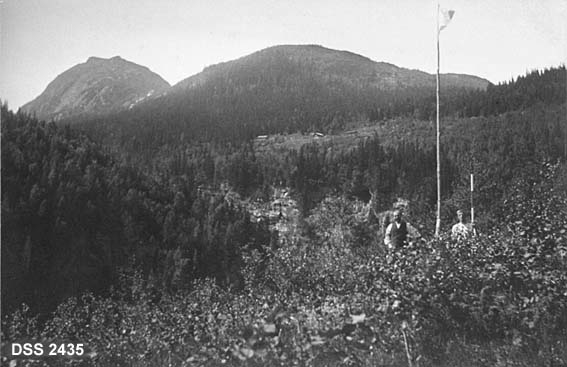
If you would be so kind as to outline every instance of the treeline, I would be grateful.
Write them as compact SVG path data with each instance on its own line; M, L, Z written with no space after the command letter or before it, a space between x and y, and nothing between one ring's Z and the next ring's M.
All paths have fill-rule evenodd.
M292 188L305 214L326 195L337 194L368 201L371 193L377 194L377 210L386 210L397 197L403 197L416 203L416 215L431 215L436 202L436 164L434 138L434 129L432 125L425 128L404 131L391 142L378 135L364 139L352 138L351 144L336 144L331 140L315 141L298 147L275 144L258 147L252 143L240 145L216 145L212 143L200 146L199 149L175 150L172 146L154 157L156 164L169 175L179 175L190 172L198 178L199 183L217 186L226 181L244 197L268 197L271 186L284 186ZM441 145L442 195L447 202L445 218L453 218L456 207L470 208L469 181L470 172L475 175L475 207L486 215L495 211L497 202L506 194L508 185L530 165L567 158L565 106L540 105L532 108L491 117L444 119Z
M173 144L162 147L152 158L151 169L166 177L191 176L196 184L216 188L226 182L244 198L270 198L272 186L291 187L305 215L326 195L337 194L368 201L372 192L377 194L376 211L386 210L397 197L403 197L415 203L416 216L431 215L436 202L436 164L433 125L418 129L409 127L391 141L379 135L364 139L352 138L351 144L335 144L332 140L314 141L296 148L291 142L289 147L277 144L258 147L252 142L237 144L212 142L196 145L184 144L179 147ZM498 201L505 195L510 182L528 166L542 162L567 158L565 106L540 105L531 108L490 117L468 118L444 118L441 145L442 195L447 204L443 213L446 220L452 219L457 206L466 210L470 207L469 174L475 174L475 204L477 211L487 214L494 212Z
M539 104L548 105L561 105L567 100L567 76L565 65L557 67L547 68L541 71L535 70L511 80L497 85L489 85L486 91L465 91L454 96L449 95L444 104L445 114L464 117L496 115L511 111L526 109Z
M213 185L226 181L244 197L255 196L265 197L270 186L286 186L292 188L305 215L326 195L338 194L368 202L371 192L376 194L376 211L387 210L398 196L408 199L413 203L414 216L432 219L436 200L436 164L433 126L426 136L405 135L394 142L387 142L378 135L359 141L351 146L341 147L331 142L315 142L301 146L298 150L263 147L260 153L255 151L254 145L248 144L213 159L214 154L192 155L187 160L180 156L169 159L164 155L162 167L168 167L179 174L184 171L183 167L203 167L199 175ZM483 213L483 218L476 218L487 223L497 221L498 203L508 195L508 186L531 167L545 161L552 162L567 158L565 106L540 106L525 110L484 118L467 118L446 120L441 147L443 213L444 221L451 221L457 208L470 210L470 172L475 175L475 206L478 213Z
M440 112L442 116L451 117L487 117L530 108L539 104L546 105L559 105L565 103L567 96L567 76L565 66L547 68L541 71L535 70L511 80L497 85L489 84L486 90L458 88L453 87L445 88L441 81L441 89ZM434 120L436 112L436 96L429 91L420 91L412 98L397 98L391 109L385 109L385 115L379 107L372 116L372 120L397 116L412 117L423 120Z
M268 245L271 237L266 224L253 223L235 195L228 191L207 195L199 193L194 177L188 172L179 176L150 175L105 153L87 137L73 130L38 121L22 113L11 113L5 104L2 108L2 305L4 311L25 302L38 311L49 310L64 298L88 290L103 292L113 283L118 268L129 267L143 269L145 276L153 278L155 284L170 289L189 286L191 280L202 277L212 277L225 286L238 286L242 247Z

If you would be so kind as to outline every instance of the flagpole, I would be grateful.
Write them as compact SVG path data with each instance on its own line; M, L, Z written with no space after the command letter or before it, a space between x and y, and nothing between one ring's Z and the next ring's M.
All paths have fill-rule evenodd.
M472 170L471 169L470 178L470 196L471 214L470 212L471 220L471 226L474 226L474 204L473 200L474 190L474 175Z
M440 183L441 185L440 172L440 127L439 96L440 84L439 80L440 60L440 53L439 36L440 32L439 27L439 18L440 6L438 2L437 15L437 62L436 85L436 150L437 172L437 209L436 218L435 237L439 237L441 221L440 216L441 210L441 190Z

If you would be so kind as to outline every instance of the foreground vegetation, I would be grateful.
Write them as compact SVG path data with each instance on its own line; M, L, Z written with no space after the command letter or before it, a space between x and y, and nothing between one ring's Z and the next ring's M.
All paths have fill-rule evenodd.
M459 243L448 238L432 239L436 193L431 124L406 117L375 125L378 133L362 140L343 133L340 138L279 145L209 141L194 145L180 136L156 138L155 130L141 128L138 138L128 133L124 144L101 145L77 130L45 123L2 106L2 343L25 340L81 342L88 347L88 356L80 360L9 361L3 352L3 364L99 365L108 366L206 365L506 366L567 365L567 158L565 106L547 86L546 77L563 84L564 67L498 87L471 98L483 112L480 117L474 108L455 111L444 123L442 159L442 222L450 223L457 208L470 211L469 174L474 172L478 236ZM388 209L399 196L411 202L408 218L424 236L399 252L386 251L379 233L383 230L374 214ZM500 101L490 109L489 101Z
M47 320L40 320L22 308L3 321L3 341L29 338L83 342L89 347L88 357L74 362L52 359L49 364L104 365L120 366L195 365L276 366L280 365L433 366L556 366L567 364L567 196L565 190L566 167L559 164L544 164L528 182L519 181L513 188L507 204L511 208L500 227L466 241L456 242L447 238L417 241L399 252L388 252L377 244L378 239L357 210L359 203L338 197L325 199L300 227L291 226L269 251L248 250L244 257L245 288L238 290L222 287L212 279L195 280L187 291L167 292L136 270L125 268L121 273L120 280L109 296L84 295L67 299Z

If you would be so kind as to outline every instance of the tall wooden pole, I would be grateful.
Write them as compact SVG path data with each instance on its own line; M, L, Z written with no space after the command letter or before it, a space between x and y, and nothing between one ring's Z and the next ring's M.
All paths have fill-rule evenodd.
M438 3L437 16L437 27L436 31L437 35L437 63L436 86L436 149L437 171L437 211L436 218L435 237L438 237L440 233L441 220L440 216L441 212L441 189L440 166L440 100L439 96L440 84L440 79L439 75L440 69L440 55L439 36L440 32L439 27L439 17L440 7Z
M474 204L473 200L474 194L474 175L472 170L471 169L470 178L470 202L471 210L470 214L471 218L471 226L474 226Z

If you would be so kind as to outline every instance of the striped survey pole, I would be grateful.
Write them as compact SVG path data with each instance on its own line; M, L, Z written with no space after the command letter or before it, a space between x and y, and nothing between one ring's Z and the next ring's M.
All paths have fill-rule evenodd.
M474 206L473 202L474 184L474 175L471 171L470 176L470 200L471 212L470 210L471 216L471 226L474 226Z

